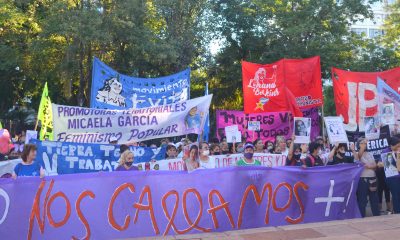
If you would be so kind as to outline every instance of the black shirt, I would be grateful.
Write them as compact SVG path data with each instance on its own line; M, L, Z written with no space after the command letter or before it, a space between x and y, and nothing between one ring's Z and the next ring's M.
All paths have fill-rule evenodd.
M305 159L304 161L306 166L309 167L324 166L324 164L320 157L319 156L315 157L311 155L308 155Z
M334 161L328 162L327 166L328 165L334 165L344 163L352 163L354 162L354 158L352 157L345 156L342 158L340 158L336 155L334 155L333 160Z

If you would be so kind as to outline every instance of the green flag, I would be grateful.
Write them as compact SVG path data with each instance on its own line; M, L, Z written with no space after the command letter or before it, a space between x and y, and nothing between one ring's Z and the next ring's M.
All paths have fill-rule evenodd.
M52 129L53 131L53 126L52 119L53 121L52 112L51 101L49 96L48 95L48 90L47 83L46 81L43 91L39 107L38 114L38 119L41 123L41 128L39 136L39 140L43 140L47 138L49 140L53 140L53 136Z

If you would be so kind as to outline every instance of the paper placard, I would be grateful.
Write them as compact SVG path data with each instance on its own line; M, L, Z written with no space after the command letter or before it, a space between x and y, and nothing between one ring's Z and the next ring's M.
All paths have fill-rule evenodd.
M294 120L294 132L295 138L294 142L297 143L308 143L310 142L311 124L311 118L305 118L295 117Z
M228 143L239 142L241 142L241 133L238 129L238 125L231 125L233 126L229 126L225 127L225 131L226 137Z
M31 139L37 139L38 132L33 130L27 130L26 133L25 144L28 144Z
M343 124L342 118L340 117L324 117L325 124L326 126L326 130L329 138L329 142L332 144L341 143L349 143L348 138L345 130Z
M365 137L368 139L378 139L380 134L379 122L377 117L364 117L364 123Z
M255 131L260 131L260 122L258 121L248 121L248 130Z

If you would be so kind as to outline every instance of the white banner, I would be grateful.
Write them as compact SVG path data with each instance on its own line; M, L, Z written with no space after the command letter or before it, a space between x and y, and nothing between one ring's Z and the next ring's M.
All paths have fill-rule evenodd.
M0 177L7 173L12 174L14 170L14 169L17 164L22 162L22 159L13 159L15 160L1 161L0 164Z
M180 158L176 158L178 159L163 160L152 162L133 164L141 170L145 171L146 170L161 170L180 171L184 171L184 161ZM269 167L274 167L285 166L286 162L286 155L277 154L259 153L254 153L254 159L260 161L262 166ZM227 167L236 166L236 162L243 159L243 154L230 154L226 155L221 155L209 156L211 162L215 162L215 168L222 168Z
M200 134L204 126L205 119L209 111L212 95L205 96L182 102L161 106L140 109L118 110L96 109L52 104L54 133L54 140L62 142L97 143L109 143L111 137L115 137L119 144L130 142L135 142L158 138L169 137L184 135L191 133Z

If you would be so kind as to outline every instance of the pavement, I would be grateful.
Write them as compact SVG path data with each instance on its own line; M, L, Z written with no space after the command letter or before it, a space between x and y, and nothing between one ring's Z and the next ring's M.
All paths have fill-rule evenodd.
M140 239L169 239L173 240L178 239L205 240L226 240L230 239L239 240L278 240L301 239L326 240L385 240L400 240L400 214L392 214L381 216L346 220L342 220L304 224L291 225L276 227L271 227L248 229L232 231L211 233L184 235L170 236L154 238L135 238L135 240Z

